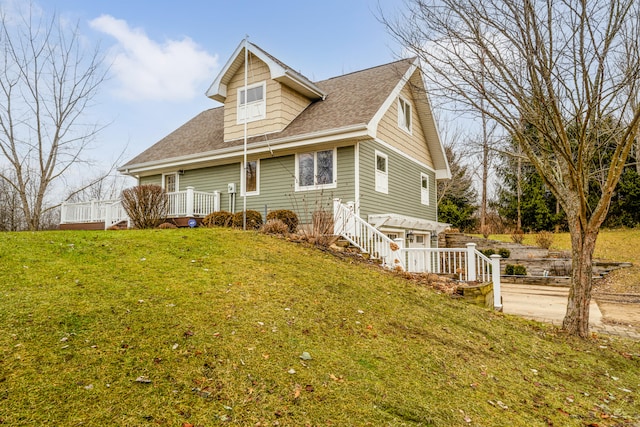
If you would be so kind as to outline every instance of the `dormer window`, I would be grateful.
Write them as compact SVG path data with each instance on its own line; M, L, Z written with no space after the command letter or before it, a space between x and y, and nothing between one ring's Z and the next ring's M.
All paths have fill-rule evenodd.
M263 119L266 117L266 103L265 98L266 86L266 82L259 83L247 86L246 92L244 87L238 88L238 96L237 123L244 123L246 117L247 122Z
M409 102L402 98L398 98L398 124L400 128L407 132L411 134L412 132L411 127L412 119L411 106Z

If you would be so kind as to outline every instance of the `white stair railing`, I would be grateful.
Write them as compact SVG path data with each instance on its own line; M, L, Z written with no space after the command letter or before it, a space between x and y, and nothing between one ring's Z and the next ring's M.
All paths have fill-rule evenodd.
M354 212L353 205L346 205L341 203L339 199L334 199L334 235L340 235L363 252L368 254L373 258L380 259L385 267L406 269L404 263L400 245L362 219Z
M455 276L462 281L472 282L479 281L484 283L493 281L494 303L494 308L498 310L502 308L500 285L500 255L492 255L490 259L477 250L475 243L468 243L466 248L403 248L402 241L394 241L356 215L353 204L344 204L338 199L334 199L334 234L341 236L364 253L368 253L371 257L380 259L383 265L389 268L400 268L408 272L444 274Z

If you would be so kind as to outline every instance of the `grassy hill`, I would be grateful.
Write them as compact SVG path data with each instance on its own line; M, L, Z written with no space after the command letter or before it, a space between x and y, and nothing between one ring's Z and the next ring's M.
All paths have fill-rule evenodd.
M640 421L640 343L600 336L586 342L566 337L553 328L465 304L369 266L339 259L318 250L264 235L224 229L151 230L147 231L0 233L0 425L120 426L328 426L460 426L588 426L637 425Z

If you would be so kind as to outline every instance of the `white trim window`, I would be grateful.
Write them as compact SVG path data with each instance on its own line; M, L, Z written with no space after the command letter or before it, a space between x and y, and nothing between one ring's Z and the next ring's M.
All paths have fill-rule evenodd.
M308 190L330 188L335 188L337 179L337 153L335 149L296 154L295 168L296 184L296 191L301 190Z
M385 154L376 150L375 153L375 191L383 193L388 195L388 156Z
M410 134L412 133L412 114L411 105L408 100L407 100L399 96L398 101L398 126L402 129Z
M239 124L244 123L245 117L248 122L264 119L266 116L266 82L261 82L247 86L246 97L244 86L238 89L237 94L238 103L237 114L237 123Z
M162 174L162 188L168 193L172 193L177 192L179 188L178 181L178 175L179 174L175 173Z
M429 190L430 186L430 182L429 175L425 174L426 173L421 173L421 203L424 205L429 205L430 203Z
M252 160L247 161L246 170L244 178L241 169L241 180L242 190L246 189L246 196L259 195L259 178L260 164L259 160ZM246 181L246 187L244 186Z

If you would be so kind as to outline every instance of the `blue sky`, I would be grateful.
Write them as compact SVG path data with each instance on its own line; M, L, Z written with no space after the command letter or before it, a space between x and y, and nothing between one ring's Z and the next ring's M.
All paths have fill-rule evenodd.
M245 36L282 61L313 80L319 80L397 60L401 49L376 19L378 0L269 1L175 0L138 1L134 0L42 0L35 3L46 15L55 12L65 19L79 22L82 35L90 43L100 42L112 64L110 78L103 87L92 114L103 123L112 123L100 135L90 156L106 165L127 147L122 163L130 159L203 110L220 105L204 96L205 92L231 54ZM402 5L402 0L380 0L386 14L394 14ZM5 6L20 0L0 0Z

